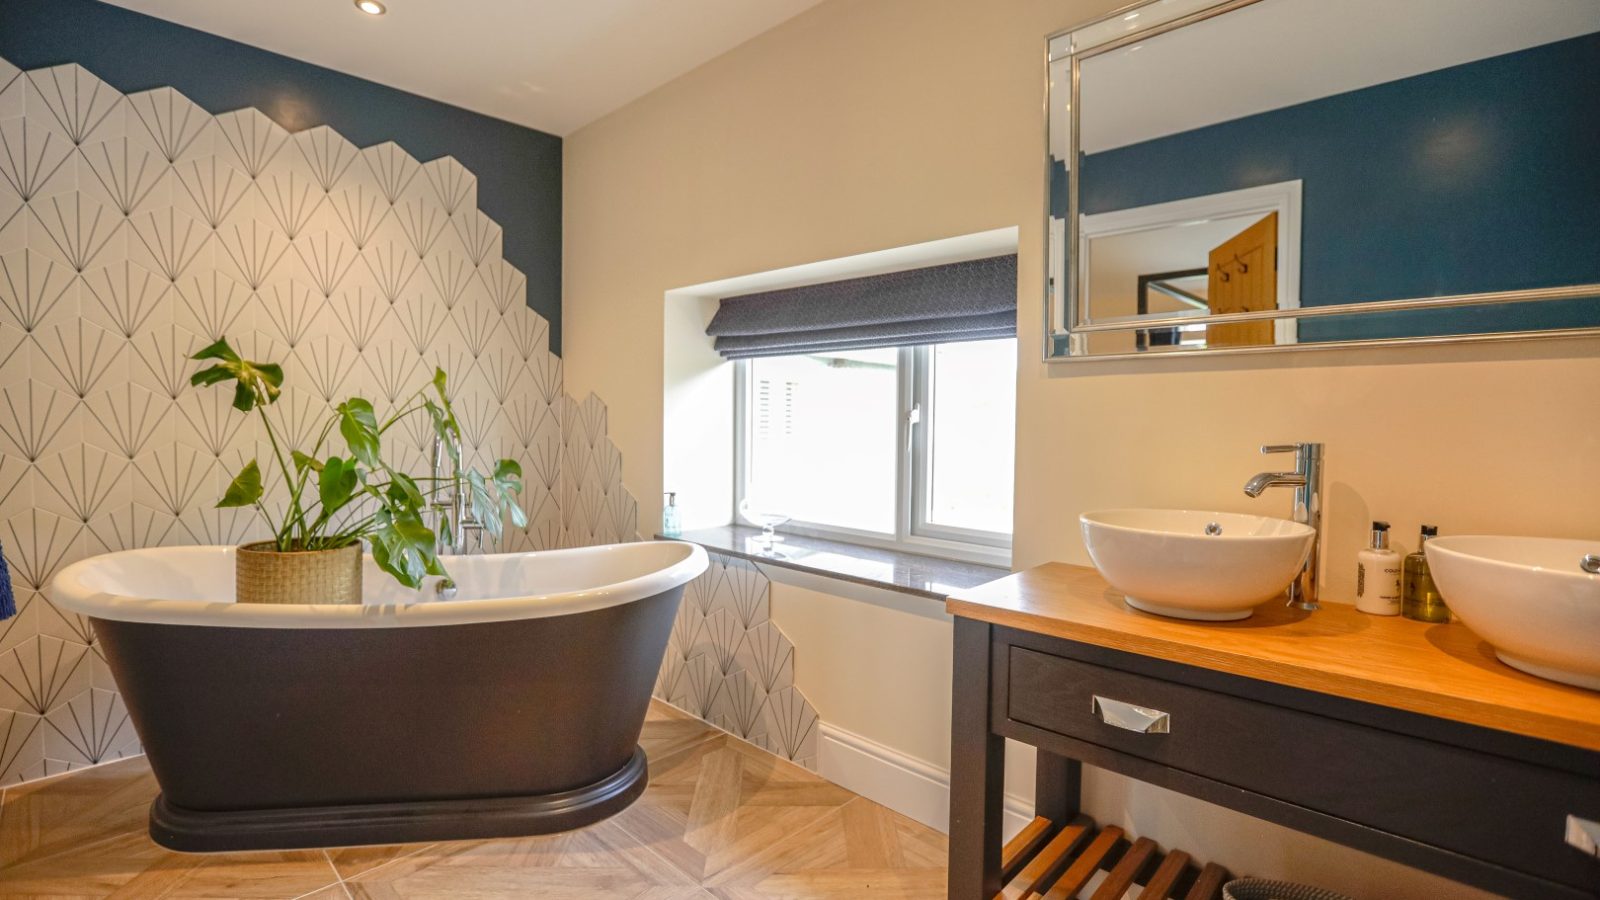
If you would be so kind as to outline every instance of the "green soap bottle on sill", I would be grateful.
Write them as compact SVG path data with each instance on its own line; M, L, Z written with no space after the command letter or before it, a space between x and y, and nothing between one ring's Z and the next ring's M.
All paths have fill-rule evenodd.
M1406 556L1403 562L1402 583L1402 616L1424 622L1443 623L1451 621L1451 614L1432 577L1424 548L1427 541L1437 535L1437 527L1424 525L1421 530L1418 547L1414 552Z

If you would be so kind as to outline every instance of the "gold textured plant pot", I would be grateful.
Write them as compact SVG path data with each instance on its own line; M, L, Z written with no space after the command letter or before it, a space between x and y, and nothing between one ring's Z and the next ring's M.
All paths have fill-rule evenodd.
M314 604L360 604L362 600L362 549L360 543L332 550L279 552L272 541L241 545L236 552L236 603Z

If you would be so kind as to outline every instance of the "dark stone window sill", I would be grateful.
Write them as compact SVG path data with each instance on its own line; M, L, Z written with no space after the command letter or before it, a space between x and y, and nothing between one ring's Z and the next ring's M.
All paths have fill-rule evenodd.
M864 585L942 601L952 592L973 587L1010 575L1009 569L787 533L777 546L780 556L764 555L757 541L762 530L740 524L684 532L678 539L702 545L709 551L742 558L767 566L787 568Z

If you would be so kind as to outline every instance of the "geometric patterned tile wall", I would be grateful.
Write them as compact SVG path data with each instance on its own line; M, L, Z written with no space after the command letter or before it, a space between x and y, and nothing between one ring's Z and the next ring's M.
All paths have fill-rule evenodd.
M818 769L819 721L817 711L794 684L795 647L770 618L771 581L755 564L741 558L712 553L709 569L686 588L656 687L656 696L722 729L812 770Z
M292 443L301 444L331 405L358 393L386 412L426 381L435 365L447 370L471 458L518 458L525 472L527 528L506 533L499 550L543 549L636 539L638 507L621 485L621 457L606 436L606 409L594 395L577 402L564 394L561 360L548 351L548 322L525 305L525 275L501 259L501 227L478 210L476 177L449 156L422 163L391 142L360 149L326 126L290 134L255 108L212 115L169 87L124 96L78 65L25 72L0 59L0 534L22 611L0 625L0 783L14 782L137 752L137 741L87 621L53 607L45 588L59 567L90 554L153 545L235 543L264 534L253 512L211 508L234 472L263 449L255 423L231 409L226 391L189 389L190 353L224 335L248 358L283 362L288 389L273 409ZM411 471L425 470L428 429L410 426L399 438L399 459Z

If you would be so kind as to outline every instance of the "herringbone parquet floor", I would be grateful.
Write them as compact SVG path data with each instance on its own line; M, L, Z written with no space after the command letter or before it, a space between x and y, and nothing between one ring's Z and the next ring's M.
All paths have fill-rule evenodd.
M192 855L170 853L152 843L145 832L147 808L158 789L142 757L8 790L0 794L0 898L87 898L484 898L519 897L582 900L775 900L779 898L934 898L944 895L945 836L659 704L652 710L641 741L650 759L651 784L643 798L615 818L583 830L542 837L275 853Z

